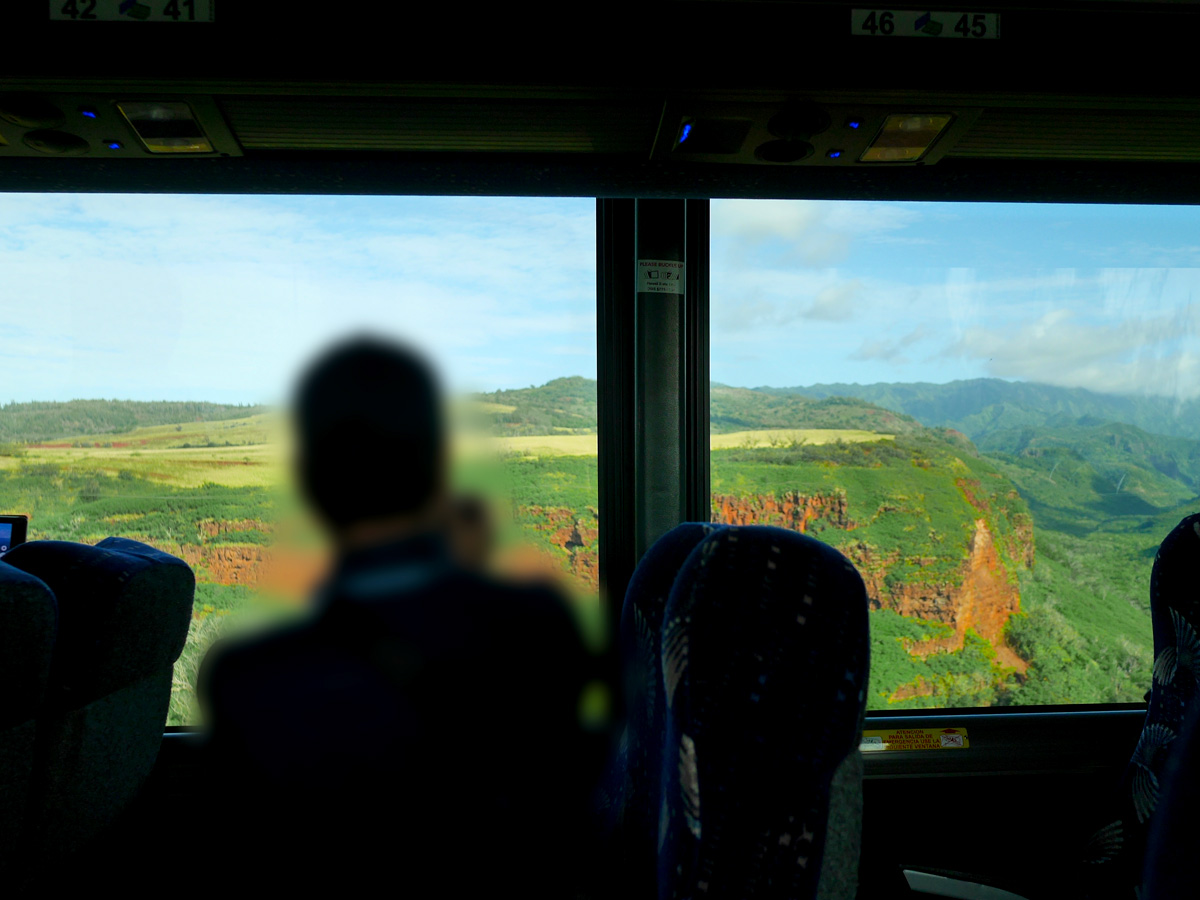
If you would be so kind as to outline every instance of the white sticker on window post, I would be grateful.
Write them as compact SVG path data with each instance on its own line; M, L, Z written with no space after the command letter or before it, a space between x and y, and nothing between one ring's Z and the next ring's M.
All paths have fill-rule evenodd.
M684 294L684 263L680 261L662 260L638 260L638 293L680 294Z

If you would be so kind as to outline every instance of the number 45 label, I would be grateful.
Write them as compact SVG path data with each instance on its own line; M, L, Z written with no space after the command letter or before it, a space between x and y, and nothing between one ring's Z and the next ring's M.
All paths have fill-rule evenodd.
M215 0L49 0L49 18L53 21L67 21L86 22L95 21L118 22L210 22L214 20Z
M876 10L854 9L852 13L851 31L853 35L904 37L940 37L944 38L999 39L999 13L961 12L941 12L898 10Z

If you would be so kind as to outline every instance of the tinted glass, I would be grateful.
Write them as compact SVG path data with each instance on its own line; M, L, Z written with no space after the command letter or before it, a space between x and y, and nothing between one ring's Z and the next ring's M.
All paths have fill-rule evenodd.
M31 538L94 542L115 534L146 541L188 561L199 580L191 632L177 671L169 725L195 721L194 677L203 654L216 637L303 611L329 565L327 541L292 489L286 409L295 375L311 356L334 339L361 332L405 340L432 358L447 388L454 427L454 485L461 496L481 498L497 544L489 556L486 526L470 551L510 576L553 580L570 596L593 645L603 640L597 595L596 548L594 205L592 201L440 198L5 195L0 200L0 257L5 275L0 295L0 351L5 373L0 421L0 513L29 513Z
M716 521L773 524L811 534L839 548L862 572L872 603L871 708L1141 701L1150 684L1153 647L1149 615L1149 576L1157 545L1180 519L1200 506L1200 252L1195 241L1200 215L1194 208L1035 205L717 201L712 213L712 438L713 516Z

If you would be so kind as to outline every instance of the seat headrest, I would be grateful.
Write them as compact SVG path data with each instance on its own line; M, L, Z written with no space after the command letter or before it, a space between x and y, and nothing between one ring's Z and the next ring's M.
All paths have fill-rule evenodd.
M659 669L659 638L663 613L669 593L684 563L694 548L706 537L721 526L704 523L683 523L668 531L649 548L637 566L629 582L623 606L620 626L623 651L629 670L627 677L636 681L648 677ZM628 685L633 689L640 689L642 685Z
M111 537L94 546L60 541L36 541L17 546L4 560L47 583L58 599L59 623L55 660L50 676L48 702L60 709L79 706L173 665L184 647L191 617L195 583L193 572L183 561L139 542Z
M664 615L662 647L666 703L670 705L684 671L703 670L716 682L730 683L748 672L756 676L771 670L771 691L789 695L785 705L795 713L805 710L804 721L827 722L843 706L852 710L852 717L861 720L865 704L869 658L868 596L858 570L836 549L808 536L770 526L729 526L708 536L695 548L673 588ZM848 679L837 690L808 692L804 686L827 667L834 676ZM791 718L782 728L793 727Z
M769 526L729 526L706 537L691 553L670 594L664 614L661 649L668 725L662 754L664 811L660 832L659 885L677 896L693 896L703 880L712 896L825 896L827 878L836 897L857 872L861 801L860 739L869 673L868 596L858 571L837 550L810 537Z
M1185 517L1163 541L1156 555L1152 576L1152 601L1157 600L1172 605L1187 605L1189 613L1200 606L1200 595L1195 587L1200 576L1200 513Z
M43 581L0 560L0 730L34 718L44 696L54 648L57 625L57 604L53 593Z

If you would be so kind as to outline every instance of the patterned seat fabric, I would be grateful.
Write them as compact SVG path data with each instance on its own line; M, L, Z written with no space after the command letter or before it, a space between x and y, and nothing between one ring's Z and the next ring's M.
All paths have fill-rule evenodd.
M664 614L662 646L667 726L662 762L658 889L660 898L853 898L856 888L861 816L861 740L869 662L867 595L857 570L835 550L811 538L773 527L727 527L708 536L691 554L670 595Z
M660 801L661 749L666 727L661 658L661 633L663 614L669 593L686 559L701 541L720 527L703 523L683 523L664 535L648 550L635 571L627 589L620 624L620 641L628 722L602 800L609 827L614 833L621 864L615 891L624 897L655 896L656 852Z
M1200 592L1197 588L1197 574L1200 570L1200 513L1186 518L1161 542L1151 574L1151 611L1154 646L1154 662L1145 725L1122 780L1117 803L1117 814L1091 837L1084 854L1082 883L1089 898L1134 898L1141 895L1141 879L1147 839L1161 795L1163 770L1191 704L1200 694Z
M1200 843L1200 823L1196 820L1195 811L1200 804L1200 693L1191 706L1160 775L1161 796L1148 834L1140 900L1172 900L1200 896L1200 881L1197 877L1195 853Z

